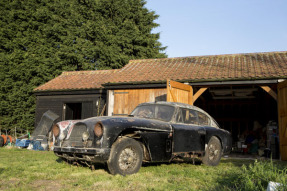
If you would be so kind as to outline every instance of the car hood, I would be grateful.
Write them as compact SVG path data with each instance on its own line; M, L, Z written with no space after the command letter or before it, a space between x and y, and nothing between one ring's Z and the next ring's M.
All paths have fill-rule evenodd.
M83 123L92 125L98 122L101 122L106 128L121 127L126 127L133 128L151 130L165 131L169 131L173 130L169 122L166 122L154 119L150 119L134 117L118 117L112 116L114 117L107 116L103 116L105 117L95 117L86 119L81 121Z

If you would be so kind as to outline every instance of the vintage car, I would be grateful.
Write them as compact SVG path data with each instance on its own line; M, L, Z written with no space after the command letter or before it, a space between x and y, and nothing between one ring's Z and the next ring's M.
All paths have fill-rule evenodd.
M230 152L231 148L231 137L229 132L220 128L213 118L200 108L186 104L170 102L154 102L139 104L130 115L126 117L110 117L106 116L102 117L93 117L76 122L68 131L62 131L57 124L52 127L52 131L55 138L54 147L54 153L59 157L75 162L79 161L92 166L96 163L106 163L111 174L119 174L124 175L136 173L140 168L143 162L170 162L176 159L200 159L204 164L214 166L218 164L223 154ZM70 135L66 134L70 131Z

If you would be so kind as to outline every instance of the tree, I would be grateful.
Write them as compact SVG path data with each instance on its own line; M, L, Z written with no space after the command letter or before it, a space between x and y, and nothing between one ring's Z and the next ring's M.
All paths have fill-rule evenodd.
M159 25L154 22L159 16L145 8L145 0L24 0L2 0L0 3L0 55L0 128L8 129L16 127L27 129L33 129L35 105L35 98L33 94L33 89L59 75L63 71L83 70L106 69L114 69L123 67L130 59L151 58L156 58L167 57L163 52L165 49L159 41L159 34L153 34L151 30Z

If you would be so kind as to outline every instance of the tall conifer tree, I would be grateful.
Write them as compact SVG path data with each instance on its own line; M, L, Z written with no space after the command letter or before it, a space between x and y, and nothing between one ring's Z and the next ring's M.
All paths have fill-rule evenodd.
M16 127L26 129L33 129L34 123L35 99L33 93L33 89L38 86L59 75L62 71L79 70L112 69L120 68L127 64L129 59L152 58L156 58L167 57L163 52L165 49L159 41L159 33L153 34L151 30L158 26L154 21L159 17L154 12L145 8L145 0L24 0L2 0L0 3L0 45L0 128L4 129L8 129Z

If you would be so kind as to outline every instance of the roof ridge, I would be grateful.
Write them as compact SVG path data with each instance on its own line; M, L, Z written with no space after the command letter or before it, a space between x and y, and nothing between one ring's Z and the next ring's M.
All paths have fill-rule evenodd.
M72 75L87 74L99 74L110 73L114 73L120 70L121 69L112 69L108 70L92 70L76 71L63 71L61 75Z
M133 59L129 60L129 62L136 61L141 61L139 62L146 60L155 60L176 59L192 58L201 57L208 57L221 56L219 57L224 56L235 56L250 55L267 54L283 53L287 53L287 51L273 51L271 52L260 52L244 53L236 53L224 54L220 54L204 55L188 56L178 57L162 58L156 58L140 59Z

